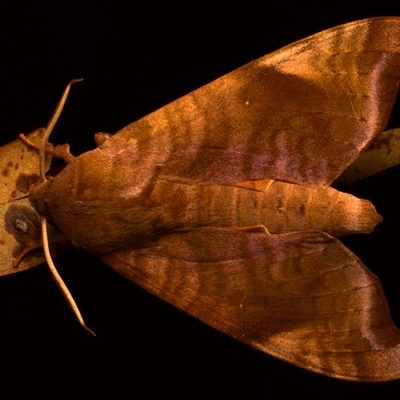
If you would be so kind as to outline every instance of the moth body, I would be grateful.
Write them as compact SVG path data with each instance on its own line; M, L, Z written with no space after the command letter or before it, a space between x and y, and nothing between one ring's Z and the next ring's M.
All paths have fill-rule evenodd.
M221 185L212 185L178 182L154 176L146 182L142 181L135 165L129 157L121 157L114 149L113 140L120 142L119 137L108 139L108 145L77 157L56 177L30 190L30 199L37 209L57 225L74 246L99 254L134 246L139 248L157 240L160 235L204 227L229 228L236 229L263 225L269 233L275 234L309 230L317 230L336 236L354 233L369 233L381 219L370 202L338 191L329 187L312 187L271 180L248 181ZM124 153L134 154L137 149L127 140Z

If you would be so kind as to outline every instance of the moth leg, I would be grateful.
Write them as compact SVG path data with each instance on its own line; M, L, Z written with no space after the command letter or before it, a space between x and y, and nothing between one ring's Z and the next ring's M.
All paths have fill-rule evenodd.
M75 157L70 153L70 148L69 144L65 144L59 145L55 147L51 144L47 142L46 149L46 154L48 154L55 158L63 159L67 164L71 162ZM32 142L22 133L20 135L19 133L19 138L30 147L38 151L39 151L40 147L40 146Z
M31 141L25 134L21 133L20 135L19 133L19 138L28 146L38 151L39 151L40 147L40 146ZM48 153L52 151L54 146L50 143L47 144L46 153ZM39 128L38 131L40 130L44 130L44 128Z
M108 133L103 132L99 132L94 135L94 139L95 143L98 147L108 140L113 135Z
M38 242L22 243L22 249L18 250L20 251L15 257L12 263L13 268L18 268L19 264L25 257L27 255L31 252L43 248L43 243L41 238ZM70 243L66 237L59 233L58 235L49 239L49 247L57 246L61 246L61 249L65 247L70 246ZM59 252L57 250L57 255Z
M34 243L29 244L31 245L26 245L21 249L19 254L13 259L12 263L12 267L16 269L17 269L20 263L24 258L27 254L42 247L42 241L40 240L41 241Z

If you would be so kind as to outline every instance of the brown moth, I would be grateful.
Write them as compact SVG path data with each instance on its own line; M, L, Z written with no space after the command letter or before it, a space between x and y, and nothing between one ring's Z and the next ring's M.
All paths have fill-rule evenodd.
M314 35L252 62L127 126L93 150L73 159L59 175L31 187L28 197L38 213L56 224L74 246L94 253L120 273L154 294L219 330L262 351L312 371L348 380L379 381L400 378L400 332L393 324L379 280L334 236L371 231L381 219L370 202L337 191L329 186L385 127L397 95L400 79L400 18L375 18L351 23Z

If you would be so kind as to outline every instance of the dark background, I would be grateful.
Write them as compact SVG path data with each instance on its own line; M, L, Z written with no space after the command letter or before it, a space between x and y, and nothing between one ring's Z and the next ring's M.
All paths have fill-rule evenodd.
M146 6L124 5L120 1L45 2L16 1L0 5L0 144L16 139L19 132L27 133L47 124L65 85L70 79L83 77L84 81L74 86L64 111L51 139L53 143L69 142L75 155L93 148L93 133L100 131L113 132L183 95L252 60L290 43L322 30L357 19L385 15L400 15L400 6L390 6L381 1L374 5L353 5L349 2L265 2L260 7L244 1L239 9L229 2L211 6L200 2L179 6L150 3ZM156 298L118 275L91 255L75 250L56 259L56 265L83 313L88 325L98 334L96 338L91 337L79 326L44 264L24 273L0 278L0 372L2 386L11 383L15 397L21 392L50 394L54 397L103 394L115 398L202 398L206 396L260 398L296 395L309 398L350 398L354 395L397 399L400 387L400 381L376 384L358 384L324 377L287 364L239 343ZM400 266L399 242L400 196L398 188L400 169L395 168L346 189L373 202L384 219L373 234L343 240L382 281L395 323L400 326L399 270ZM391 127L400 127L400 105L393 113Z

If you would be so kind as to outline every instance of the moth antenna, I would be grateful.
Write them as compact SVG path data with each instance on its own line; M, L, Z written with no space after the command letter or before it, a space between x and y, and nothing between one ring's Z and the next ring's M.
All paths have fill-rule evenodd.
M69 82L64 91L48 124L39 150L40 176L42 182L46 181L45 180L45 163L46 149L49 137L61 113L64 106L69 93L71 87L74 83L82 81L84 79L80 79L74 79Z
M70 307L73 311L81 325L87 331L94 336L97 336L91 329L87 327L79 310L76 303L73 298L67 287L56 269L51 257L48 242L46 218L41 216L41 227L43 247L45 258L52 274L55 280L67 301Z
M89 328L86 325L76 303L64 282L56 269L51 257L49 248L47 230L46 217L41 216L41 226L43 249L46 261L49 267L50 271L72 310L83 328L93 335L96 336L94 332ZM46 181L45 172L45 164L46 150L49 137L61 113L64 106L72 84L83 80L81 79L74 79L69 82L65 89L47 126L39 151L40 177L42 182Z

